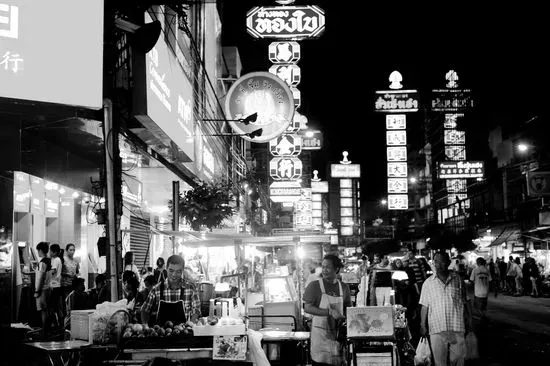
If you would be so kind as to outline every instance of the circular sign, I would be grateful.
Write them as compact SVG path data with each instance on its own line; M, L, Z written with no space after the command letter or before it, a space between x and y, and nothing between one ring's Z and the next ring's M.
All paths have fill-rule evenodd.
M225 102L225 113L231 127L236 134L251 142L265 143L281 135L288 127L293 118L295 109L293 95L288 85L278 77L268 72L253 72L240 77L229 89ZM238 121L257 113L256 120L247 124ZM251 137L247 135L261 128L262 132L260 136Z

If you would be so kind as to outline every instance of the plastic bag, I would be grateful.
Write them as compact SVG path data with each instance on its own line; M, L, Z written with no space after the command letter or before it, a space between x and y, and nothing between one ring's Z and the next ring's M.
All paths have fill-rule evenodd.
M260 332L253 330L249 328L247 332L249 343L248 343L250 358L253 362L254 366L271 366L263 350L261 342L262 338L262 334Z
M115 303L109 302L105 302L96 306L96 310L90 315L89 326L89 334L90 342L94 344L101 344L116 343L111 341L111 330L115 324L114 322L110 322L111 316L120 310L127 311L127 300L123 299Z
M414 362L415 366L431 366L432 364L431 354L430 347L427 337L421 337L420 341L416 349L416 354L414 357Z
M466 348L466 352L465 359L468 360L475 360L479 358L478 340L474 332L470 332L466 335L465 342Z

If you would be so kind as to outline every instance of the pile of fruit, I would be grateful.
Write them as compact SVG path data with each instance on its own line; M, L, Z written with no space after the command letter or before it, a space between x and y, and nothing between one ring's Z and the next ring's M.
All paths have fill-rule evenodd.
M150 327L146 324L128 324L124 331L123 338L146 338L171 337L193 335L193 328L195 324L189 320L187 323L175 324L169 320L163 326L157 325Z

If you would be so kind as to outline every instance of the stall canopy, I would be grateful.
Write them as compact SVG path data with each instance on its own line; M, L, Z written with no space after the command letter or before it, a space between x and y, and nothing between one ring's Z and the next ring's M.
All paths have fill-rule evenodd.
M511 242L518 241L521 235L521 233L518 227L514 225L505 227L504 228L498 236L493 240L489 246L490 247L494 247L502 244L506 242Z

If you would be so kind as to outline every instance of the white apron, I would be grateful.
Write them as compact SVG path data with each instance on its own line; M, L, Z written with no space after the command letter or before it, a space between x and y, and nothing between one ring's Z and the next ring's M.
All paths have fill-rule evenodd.
M341 366L344 360L342 350L342 346L336 339L336 322L331 316L313 316L311 334L311 341L310 350L313 361L323 363ZM343 315L343 292L341 282L338 281L340 296L330 296L326 294L322 279L318 279L322 294L319 309L327 309L330 307L337 310Z

